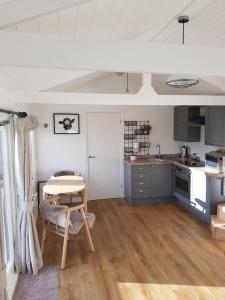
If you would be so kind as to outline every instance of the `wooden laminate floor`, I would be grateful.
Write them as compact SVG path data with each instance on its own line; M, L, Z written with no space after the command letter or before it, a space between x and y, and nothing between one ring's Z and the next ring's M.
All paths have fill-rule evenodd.
M125 300L140 300L144 299L159 300L195 300L221 300L225 299L225 242L211 240L210 228L175 203L146 204L142 206L130 207L123 199L112 199L110 200L100 200L89 202L89 211L96 213L96 222L92 232L95 249L95 253L90 253L85 237L84 231L78 235L75 241L69 242L66 269L60 272L60 300L94 300L120 299ZM44 251L44 265L60 264L62 245L61 238L48 233Z

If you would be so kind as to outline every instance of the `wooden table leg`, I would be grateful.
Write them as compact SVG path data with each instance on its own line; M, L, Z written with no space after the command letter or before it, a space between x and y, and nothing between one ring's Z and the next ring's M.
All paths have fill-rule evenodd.
M84 208L86 214L88 212L87 209L87 200L88 202L87 195L87 189L85 188L83 192L83 202L85 206L85 210Z

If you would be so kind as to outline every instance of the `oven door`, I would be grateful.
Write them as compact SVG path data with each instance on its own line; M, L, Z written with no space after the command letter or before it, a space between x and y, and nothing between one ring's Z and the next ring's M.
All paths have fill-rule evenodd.
M182 173L181 171L177 170L175 170L175 192L181 195L187 199L190 200L190 174Z

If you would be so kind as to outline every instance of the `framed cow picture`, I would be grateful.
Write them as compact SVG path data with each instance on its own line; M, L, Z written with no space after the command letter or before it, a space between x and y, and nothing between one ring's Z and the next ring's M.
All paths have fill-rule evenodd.
M79 114L65 113L55 113L53 114L54 130L54 134L80 134L80 125Z

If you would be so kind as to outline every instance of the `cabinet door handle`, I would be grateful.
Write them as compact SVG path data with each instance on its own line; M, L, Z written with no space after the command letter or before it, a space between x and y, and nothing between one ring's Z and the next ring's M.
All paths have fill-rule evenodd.
M139 190L139 193L143 193L143 190Z
M143 185L145 183L143 182L139 182L139 185Z
M137 177L142 178L144 177L144 175L140 175Z
M143 170L143 168L141 167L139 167L138 170Z

